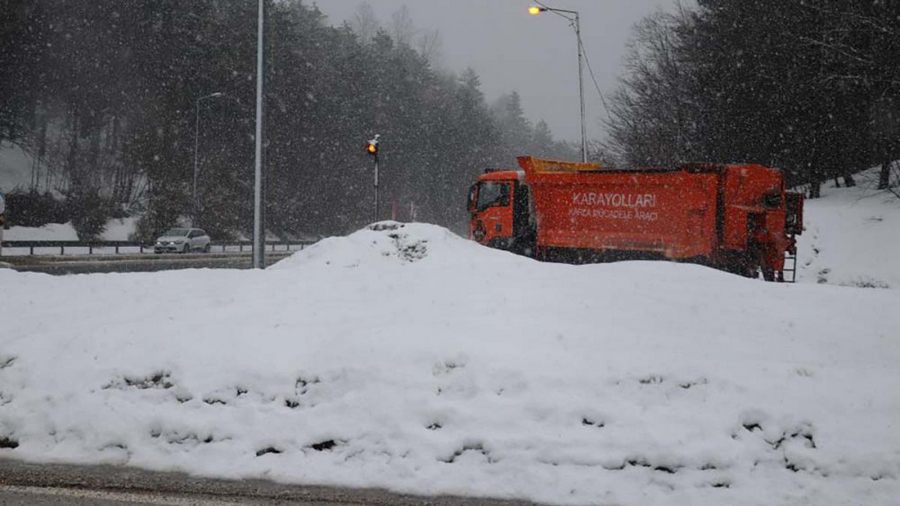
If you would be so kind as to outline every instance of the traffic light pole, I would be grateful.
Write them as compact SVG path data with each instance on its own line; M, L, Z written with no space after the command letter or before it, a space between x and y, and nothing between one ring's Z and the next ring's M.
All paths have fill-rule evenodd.
M3 246L2 247L4 230L6 227L5 202L4 194L0 191L0 256L2 256L2 252Z
M374 156L374 184L375 198L374 215L374 219L373 223L378 221L379 211L379 174L378 155L377 152Z
M368 141L365 147L368 154L374 157L374 219L373 223L378 221L379 215L379 176L378 155L379 134L375 134L374 138Z

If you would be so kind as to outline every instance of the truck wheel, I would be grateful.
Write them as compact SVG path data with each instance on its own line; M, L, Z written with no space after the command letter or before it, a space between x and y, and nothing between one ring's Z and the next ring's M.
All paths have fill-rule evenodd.
M186 254L190 252L191 250L190 244L185 244L184 248L182 252L184 254Z
M749 265L746 276L747 277L751 279L758 279L759 277L759 270L758 266L752 266L754 265L750 266Z
M209 253L211 250L211 244L206 244L203 249L204 254L205 253Z
M763 258L758 248L754 246L750 248L745 259L746 277L753 279L758 279L760 270L765 270Z
M769 282L774 281L775 281L775 272L773 268L766 267L762 267L761 269L763 277L764 280Z

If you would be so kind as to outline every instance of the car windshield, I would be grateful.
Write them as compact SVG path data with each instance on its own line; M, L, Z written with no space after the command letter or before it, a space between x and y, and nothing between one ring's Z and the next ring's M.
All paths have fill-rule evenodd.
M174 229L170 229L163 234L165 236L186 236L188 235L189 229L181 228L172 228Z
M509 183L481 182L478 194L477 206L478 210L483 210L489 207L496 206L505 206L509 204Z

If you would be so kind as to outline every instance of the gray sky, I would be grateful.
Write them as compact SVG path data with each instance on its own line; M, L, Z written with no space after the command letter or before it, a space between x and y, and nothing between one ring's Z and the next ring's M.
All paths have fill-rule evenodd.
M389 25L391 14L406 4L417 28L427 30L439 29L443 43L441 61L443 67L457 72L470 65L481 78L483 91L490 102L505 92L517 90L521 96L526 114L533 122L544 118L557 139L580 140L576 39L566 20L549 13L533 16L527 14L530 0L368 0L383 25ZM600 87L605 94L615 86L632 24L658 8L671 8L675 0L545 0L547 6L580 11L583 42ZM588 72L585 67L585 89L588 138L599 138L602 106ZM317 0L318 7L329 17L331 24L338 25L351 18L362 0Z

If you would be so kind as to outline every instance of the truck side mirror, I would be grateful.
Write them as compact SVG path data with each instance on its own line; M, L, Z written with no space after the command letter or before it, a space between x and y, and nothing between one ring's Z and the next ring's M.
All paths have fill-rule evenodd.
M468 212L473 213L476 211L477 200L478 188L478 184L473 184L470 188L468 195L467 208Z

